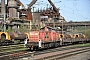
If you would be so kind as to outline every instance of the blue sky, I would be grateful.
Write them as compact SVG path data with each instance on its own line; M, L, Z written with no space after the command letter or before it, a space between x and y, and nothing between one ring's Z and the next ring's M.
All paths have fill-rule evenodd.
M60 15L64 17L66 21L72 21L70 20L75 21L90 21L90 0L52 0L52 1L55 5L56 7L60 9ZM39 8L40 9L44 9L46 7L50 7L51 6L48 2L48 0L37 0L36 4L32 5L37 8L34 9L38 9ZM33 0L20 0L25 6L26 8L27 4L28 4ZM43 2L42 3L42 1L43 1Z

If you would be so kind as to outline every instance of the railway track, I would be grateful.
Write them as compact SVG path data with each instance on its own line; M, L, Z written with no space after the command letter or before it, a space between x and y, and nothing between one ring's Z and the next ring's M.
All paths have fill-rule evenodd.
M82 52L90 51L90 47L88 47L78 46L80 47L76 46L78 47L74 46L76 47L71 46L67 46L65 47L61 47L53 49L49 49L47 50L34 52L30 55L28 56L30 57L26 57L27 60L31 60L29 59L36 60L53 60L65 57L75 54L84 53ZM24 59L23 57L22 59ZM20 60L19 58L18 60ZM66 51L66 52L65 53L65 51Z
M33 57L34 60L40 60L44 59L45 60L45 59L50 60L60 59L61 58L65 58L65 57L77 54L85 52L90 51L90 47L86 47L84 48L78 48L67 50L55 52L44 54L38 55Z
M48 59L52 59L52 57L54 57L55 60L57 57L54 56L61 56L61 54L60 55L59 54L53 55L53 56L48 56L48 57L41 57L41 58L38 58L36 59L36 56L42 55L41 56L43 56L45 54L55 53L55 52L69 51L69 50L73 50L73 49L82 49L81 51L84 49L84 50L87 49L90 50L90 48L87 47L85 47L82 45L82 46L78 46L78 45L63 46L63 47L53 48L53 49L45 49L45 50L31 51L23 47L23 44L20 45L12 45L7 47L7 46L2 46L0 48L3 48L3 51L2 52L0 52L0 59L6 60L5 59L7 59L7 60L14 60L15 58L16 60L20 60L20 59L22 60L22 59L27 58L30 60L30 59L33 59L34 56L34 59L38 60L37 59L47 59L48 58ZM62 55L67 53L64 53ZM9 50L11 50L10 52ZM19 46L17 47L17 46ZM8 47L10 47L8 48ZM9 49L9 48L11 48ZM4 50L4 49L6 49ZM51 55L52 55L52 54ZM60 58L61 58L61 57Z
M6 55L16 53L22 51L27 50L27 48L25 48L23 44L17 44L19 45L14 45L4 46L0 46L0 57L3 57L1 56Z
M0 46L6 46L13 45L24 44L24 42L12 42L8 43L2 43L4 44L0 43Z
M0 50L6 50L19 48L23 48L24 46L24 44L19 44L15 45L11 45L5 46L0 46Z

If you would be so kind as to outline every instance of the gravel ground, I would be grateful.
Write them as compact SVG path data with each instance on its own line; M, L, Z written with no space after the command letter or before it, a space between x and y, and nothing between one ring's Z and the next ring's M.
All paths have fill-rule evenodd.
M75 55L72 55L72 56L61 59L58 60L90 60L90 51L87 52Z

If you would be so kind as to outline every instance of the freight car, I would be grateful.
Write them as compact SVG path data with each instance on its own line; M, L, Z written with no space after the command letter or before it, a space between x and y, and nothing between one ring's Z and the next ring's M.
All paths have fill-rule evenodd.
M6 32L0 32L0 45L5 45L3 44L7 45L6 44L14 43L14 40L18 40L21 41L17 43L24 42L24 40L28 37L28 33L15 32L8 32L10 33Z
M33 31L29 32L29 39L27 41L26 47L30 48L31 50L36 49L44 48L57 47L61 45L64 45L70 43L75 43L79 42L77 43L82 42L88 41L87 37L83 34L62 34L54 30L50 29L48 29L45 27L46 28L39 31Z
M60 37L58 38L62 39L61 43L60 41L61 45L69 44L67 43L71 44L69 43L74 44L79 43L83 43L88 41L87 37L83 34L79 33L76 34L77 33L72 34L59 34Z

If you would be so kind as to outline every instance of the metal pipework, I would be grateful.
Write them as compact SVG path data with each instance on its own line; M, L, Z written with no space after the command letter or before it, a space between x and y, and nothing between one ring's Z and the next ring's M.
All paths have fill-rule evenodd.
M35 4L37 0L33 0L28 6L28 9L30 9L32 5L34 5Z
M1 13L4 15L6 13L5 4L5 0L1 0Z

